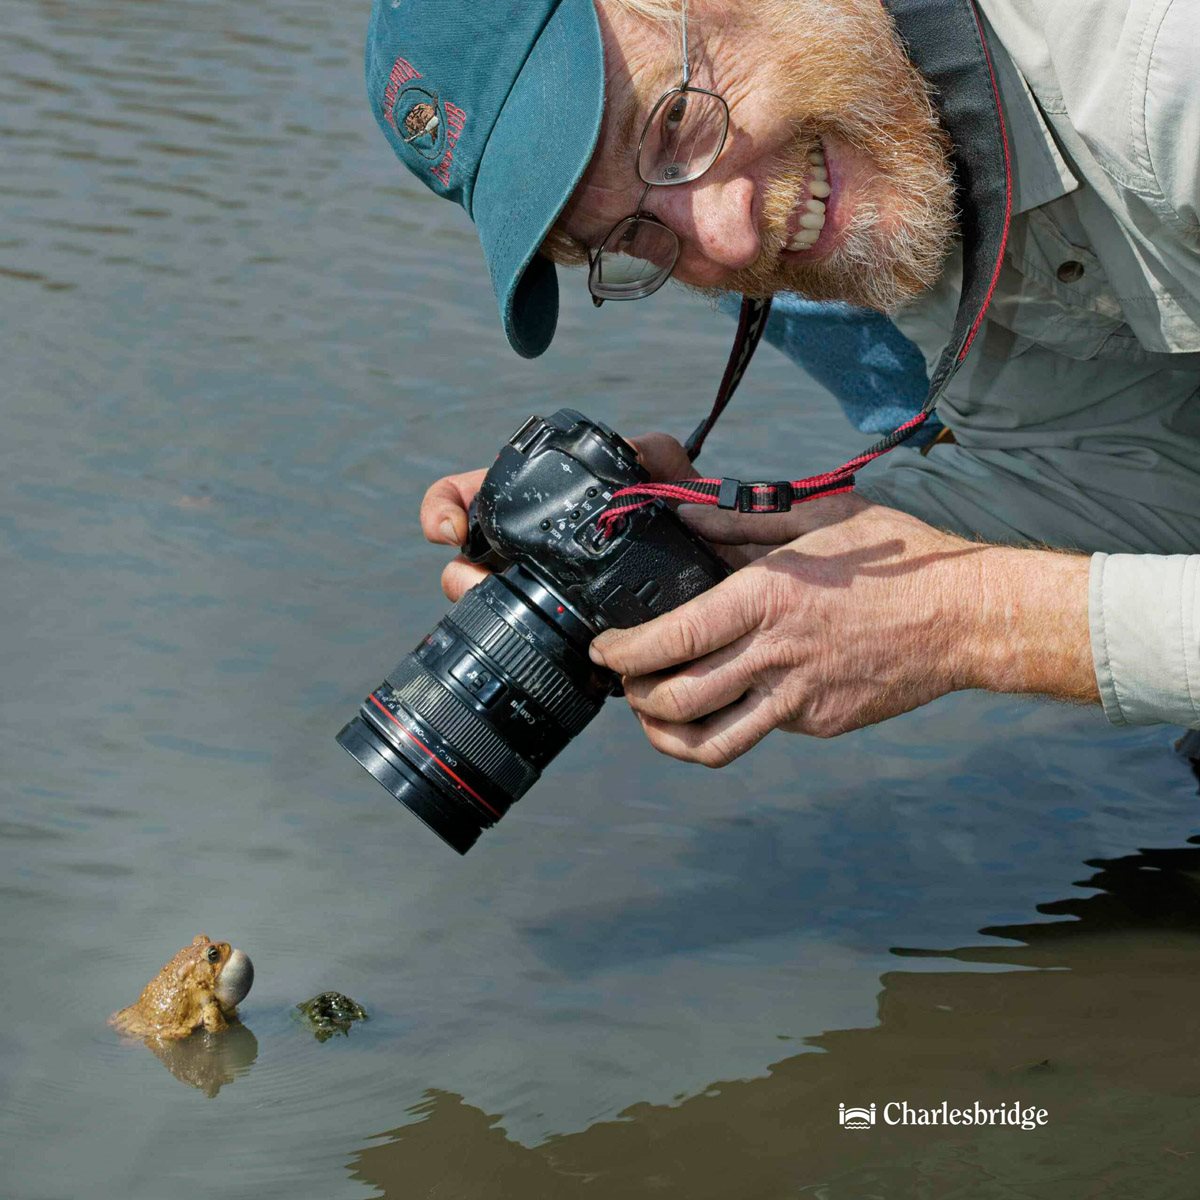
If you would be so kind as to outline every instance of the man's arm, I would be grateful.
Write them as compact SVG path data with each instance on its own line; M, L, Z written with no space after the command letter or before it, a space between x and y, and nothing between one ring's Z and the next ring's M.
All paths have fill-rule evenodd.
M776 518L693 508L681 510L696 530L745 566L715 588L673 612L634 629L606 632L593 644L593 657L624 676L626 694L650 741L665 754L715 767L739 757L775 728L827 737L881 721L964 687L1041 694L1068 701L1099 702L1089 640L1087 557L1049 551L981 545L938 530L911 516L850 495L816 501Z
M1093 556L980 544L937 529L907 514L849 495L814 501L786 514L764 517L685 505L680 513L740 571L707 594L662 618L632 630L608 632L595 642L596 655L626 678L626 692L653 745L673 756L718 767L738 757L775 727L825 737L892 717L957 689L976 688L1103 704L1113 723L1170 722L1200 728L1200 557L1135 555ZM465 531L465 510L482 471L436 483L427 496L421 519L431 540L455 543ZM653 434L640 443L655 478L677 477L689 469L673 439ZM456 599L482 576L481 570L457 559L443 577L448 595Z

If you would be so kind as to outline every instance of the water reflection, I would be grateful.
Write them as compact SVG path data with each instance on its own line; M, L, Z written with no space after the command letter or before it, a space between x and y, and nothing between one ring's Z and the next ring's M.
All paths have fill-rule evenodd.
M729 1198L811 1195L827 1200L873 1197L1169 1197L1192 1195L1200 1184L1200 1087L1195 1066L1200 1043L1200 837L1184 846L1088 861L1094 872L1077 884L1090 893L1039 905L1038 912L1061 920L990 926L979 932L1018 944L969 946L950 951L896 949L906 959L947 959L1019 968L1007 971L895 970L883 975L876 1028L836 1030L804 1040L809 1051L773 1064L766 1078L718 1083L676 1105L633 1104L612 1120L529 1147L506 1136L502 1117L487 1114L452 1092L431 1090L406 1124L358 1154L351 1173L391 1198L454 1195ZM901 1100L920 1106L1020 1103L1047 1108L1050 1124L1030 1133L1011 1128L876 1127L859 1133L838 1129L838 1105Z
M210 1098L215 1098L222 1088L248 1073L258 1057L258 1042L251 1030L239 1022L234 1022L224 1031L215 1034L201 1029L184 1039L169 1040L150 1038L143 1039L145 1045L177 1080L203 1092Z

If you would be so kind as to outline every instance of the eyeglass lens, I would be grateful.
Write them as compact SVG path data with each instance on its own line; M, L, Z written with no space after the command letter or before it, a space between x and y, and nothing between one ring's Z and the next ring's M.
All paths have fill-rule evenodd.
M645 289L655 290L671 273L678 253L678 239L669 228L652 219L628 217L612 230L596 257L591 274L592 293L611 299L632 299L648 293Z
M664 95L650 114L639 150L637 163L638 173L644 182L660 186L686 183L698 178L712 165L722 149L727 131L728 111L722 99L707 92L690 88L672 90Z

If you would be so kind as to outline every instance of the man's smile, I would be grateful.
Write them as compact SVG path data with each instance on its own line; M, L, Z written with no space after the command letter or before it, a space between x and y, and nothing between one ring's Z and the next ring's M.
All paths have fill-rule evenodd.
M832 207L833 203L832 186L827 157L823 144L818 142L815 148L807 154L809 166L806 188L789 217L785 233L786 237L784 254L816 252L818 247L831 239L823 235L827 227L833 234Z

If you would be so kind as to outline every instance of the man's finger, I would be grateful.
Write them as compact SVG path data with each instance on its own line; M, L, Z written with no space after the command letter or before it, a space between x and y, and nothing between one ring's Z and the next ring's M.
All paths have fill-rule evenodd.
M715 713L741 699L749 687L748 670L743 652L750 639L742 638L680 670L639 677L625 677L623 681L625 696L637 715L677 724L695 721Z
M606 631L592 643L591 654L593 660L622 675L642 676L693 661L732 642L750 630L756 623L752 598L754 581L747 581L745 572L740 572L703 594L669 613L634 628Z
M768 692L756 691L705 720L688 723L675 723L660 721L650 717L639 718L648 739L658 751L682 761L694 762L712 768L724 767L750 750L774 728L773 710Z
M640 462L654 481L663 481L687 479L698 477L698 472L688 458L683 445L670 435L658 431L629 440L638 453Z
M868 506L868 501L848 493L802 502L787 513L770 514L742 513L710 506L686 504L680 506L678 513L687 525L707 541L720 545L743 544L778 545L852 516Z
M483 568L470 562L459 555L444 568L441 578L442 590L451 601L457 602L465 592L479 583L490 573Z
M444 477L429 487L421 503L420 520L423 533L427 540L438 544L461 545L467 534L467 509L482 483L486 470L480 470Z

